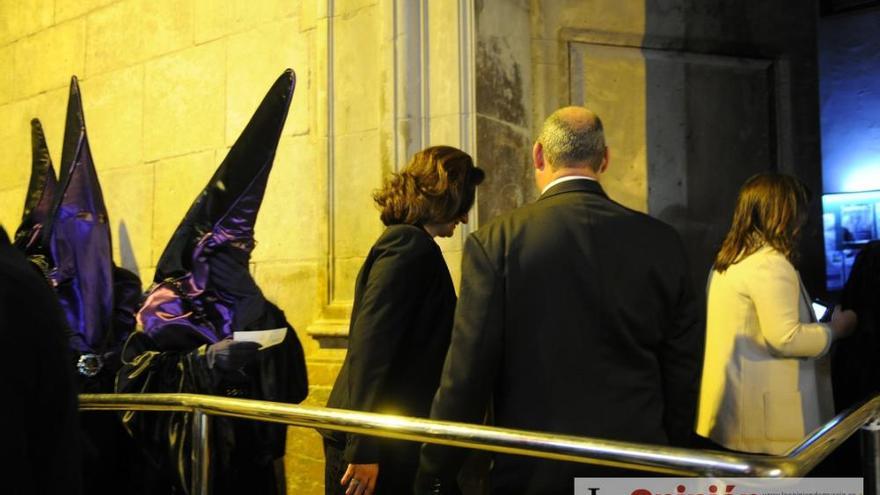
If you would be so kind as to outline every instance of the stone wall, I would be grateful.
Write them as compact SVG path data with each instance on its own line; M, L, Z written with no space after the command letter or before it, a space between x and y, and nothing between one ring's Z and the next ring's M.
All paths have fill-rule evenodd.
M796 175L815 191L821 188L821 171L819 158L816 51L816 1L791 0L749 4L747 8L721 1L681 0L666 2L634 2L558 0L530 0L529 7L533 88L532 120L537 126L553 109L566 104L584 104L593 108L603 118L612 162L601 183L612 198L632 208L648 212L673 224L681 232L690 255L695 287L703 286L713 255L729 225L737 189L750 174L764 170L776 170ZM815 204L805 238L801 268L806 285L817 294L824 291L819 207Z
M323 406L342 361L354 280L360 265L382 227L369 195L389 172L403 166L414 151L431 144L449 144L473 151L473 90L469 55L472 5L469 1L341 0L0 0L0 61L5 69L0 77L0 143L5 154L0 162L0 222L10 234L18 226L30 169L30 118L41 118L57 170L60 155L69 79L75 73L80 79L90 140L111 221L116 262L139 273L146 287L151 282L156 261L184 212L224 157L268 87L285 67L297 72L297 87L256 228L257 244L250 267L264 293L284 310L306 348L311 388L306 404ZM319 436L314 431L290 428L287 459L290 494L323 493L323 462ZM462 232L440 242L457 280L462 240Z
M475 3L476 31L476 96L478 156L484 158L482 165L487 171L488 179L479 196L479 213L481 222L535 199L537 195L531 159L531 148L533 141L533 72L530 45L530 6L528 0L482 0Z

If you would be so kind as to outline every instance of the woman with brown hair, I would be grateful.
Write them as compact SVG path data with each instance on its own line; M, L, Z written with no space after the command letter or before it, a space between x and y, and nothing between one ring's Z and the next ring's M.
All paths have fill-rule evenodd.
M851 311L835 310L830 324L817 322L809 297L793 264L797 261L796 242L807 217L809 194L803 184L793 177L774 173L762 173L749 178L741 188L730 229L716 258L709 282L707 309L707 337L696 433L731 450L781 455L834 415L829 363L825 357L832 341L848 334L855 327L856 315Z
M357 277L350 323L348 352L327 404L328 407L421 417L428 417L450 340L456 297L451 277L435 237L451 237L458 223L467 223L467 215L474 202L476 186L482 182L484 174L463 151L447 146L435 146L418 152L404 170L392 176L374 196L382 221L387 227L371 249ZM336 432L325 432L325 493L330 494L394 494L411 492L418 463L419 444Z

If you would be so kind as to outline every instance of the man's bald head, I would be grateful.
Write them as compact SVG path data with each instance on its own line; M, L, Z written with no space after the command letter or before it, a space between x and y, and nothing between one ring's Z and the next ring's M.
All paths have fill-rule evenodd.
M545 159L552 169L567 168L589 167L595 171L599 170L605 155L605 141L602 123L599 117L587 108L576 106L571 106L558 109L546 119L542 127L538 140L542 147Z

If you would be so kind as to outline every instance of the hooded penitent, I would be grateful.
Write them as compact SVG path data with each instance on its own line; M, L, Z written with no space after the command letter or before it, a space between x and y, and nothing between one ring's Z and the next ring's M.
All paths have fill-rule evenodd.
M41 233L48 221L51 211L57 187L57 181L41 124L39 120L35 118L31 122L32 154L32 162L30 182L25 201L21 223L15 234L14 245L39 266L46 268L45 254L41 249Z
M196 197L158 261L154 283L137 317L144 331L132 333L123 350L123 365L117 376L116 391L123 393L205 393L289 403L300 403L309 391L302 346L282 311L264 298L248 270L248 260L254 245L254 227L294 90L296 76L289 68L273 84L235 144L201 193ZM275 469L285 452L286 426L266 423L225 419L213 422L212 483L214 493L274 493L285 477ZM127 412L122 422L157 466L162 487L157 492L172 493L171 484L182 494L189 485L191 415L155 415ZM261 350L236 371L225 370L216 360L212 365L211 353L236 342L221 341L235 331L261 330L287 328L283 342Z
M191 349L203 344L216 342L232 334L236 313L242 311L242 302L232 287L220 287L212 283L210 274L212 256L219 251L243 253L241 270L247 271L246 257L254 247L254 227L295 87L295 73L288 68L273 84L240 136L203 190L197 197L172 236L158 262L153 286L137 318L146 332L161 349Z
M63 145L59 186L48 223L43 229L42 242L49 247L50 281L54 286L73 332L71 347L82 355L102 355L126 337L131 328L113 328L134 322L130 315L140 288L138 278L132 273L114 266L112 259L110 228L107 213L92 156L87 135L80 91L75 75L71 80ZM117 308L114 315L114 298Z

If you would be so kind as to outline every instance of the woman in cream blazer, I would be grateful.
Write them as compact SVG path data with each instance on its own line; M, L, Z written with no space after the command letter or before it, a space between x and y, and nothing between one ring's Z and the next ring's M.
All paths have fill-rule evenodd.
M827 352L833 340L846 334L854 327L855 313L836 310L831 324L818 323L812 310L809 297L792 262L797 235L806 217L807 191L795 178L767 173L751 177L741 189L731 229L723 244L710 277L708 292L706 349L696 432L729 449L757 453L782 454L800 442L805 436L831 418L834 412Z

